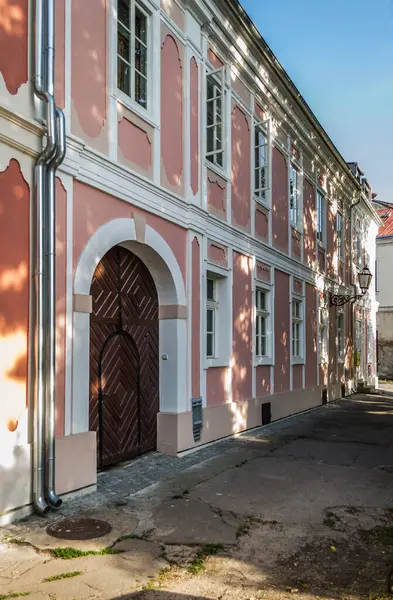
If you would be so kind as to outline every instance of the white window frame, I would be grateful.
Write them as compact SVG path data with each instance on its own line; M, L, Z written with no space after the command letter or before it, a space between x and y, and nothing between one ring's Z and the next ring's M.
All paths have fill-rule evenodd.
M345 313L343 310L338 310L336 318L336 327L337 339L336 343L337 351L337 359L340 364L345 362ZM340 320L342 320L342 325L343 326L339 327Z
M318 352L319 364L324 364L328 362L328 311L325 305L319 303L318 326ZM321 347L321 332L323 333L322 348Z
M289 170L289 195L290 217L291 226L296 227L294 228L299 229L300 203L300 189L299 185L300 177L300 169L296 165L291 162ZM294 187L293 177L293 173L296 173L296 184Z
M269 205L271 166L271 132L270 119L263 120L259 120L254 116L253 141L253 183L252 181L254 199L261 204ZM256 157L258 155L257 150L262 147L265 147L265 164L263 165L257 164ZM265 137L265 144L256 144L256 136L259 131ZM257 174L259 171L259 181L261 181L263 170L264 174L265 186L256 187L256 180Z
M373 329L372 324L369 319L367 326L367 365L371 364L373 363L374 351Z
M206 354L206 358L211 359L216 358L216 348L217 326L218 321L217 314L219 309L218 294L217 278L211 276L207 276L206 281L206 323L205 334ZM208 331L208 324L207 314L209 311L212 312L212 331ZM209 298L207 294L209 281L212 281L213 285L213 298ZM208 354L208 343L207 341L209 333L212 337L212 354Z
M205 112L206 116L205 125L205 130L206 150L205 154L206 164L221 171L225 177L226 167L226 97L225 74L225 66L218 69L210 70L206 72L205 82L206 86L205 105ZM207 93L208 87L208 78L214 77L217 88L221 88L221 93L217 96L213 96L213 99L208 99ZM208 125L208 103L213 102L213 124ZM210 151L208 148L208 130L213 129L213 147ZM217 141L216 128L221 125L221 148L217 148ZM217 121L217 99L221 97L221 121ZM219 154L222 158L222 164L216 161Z
M204 287L203 337L204 351L204 368L215 367L226 367L230 366L231 354L231 319L230 314L232 306L230 280L230 271L212 264L208 263L206 268L203 287ZM214 310L214 315L213 319L214 323L213 356L207 356L207 310ZM207 283L208 279L214 279L215 293L214 300L208 300L207 295Z
M254 341L254 346L255 362L257 366L264 365L272 363L272 353L273 325L272 302L272 287L265 285L258 281L256 281L255 288L255 300L254 304L255 316ZM266 324L266 331L265 335L266 345L266 352L263 356L259 351L257 338L258 320L260 324L263 318ZM265 294L265 302L266 300L265 309L258 307L258 298L260 293ZM259 324L259 331L261 331L261 327Z
M291 304L291 350L292 364L303 364L304 362L304 297L297 295L292 295ZM298 345L298 352L294 353L294 344L296 341ZM299 305L299 310L298 314L294 314L294 307ZM296 329L298 332L298 337L293 336Z
M326 237L325 233L326 217L326 197L324 193L317 189L316 198L316 231L317 241L320 246L325 247L325 241Z
M131 29L127 27L119 21L117 9L118 7L118 1L114 0L116 11L116 78L115 82L116 88L116 94L123 100L126 105L131 104L132 108L140 112L148 114L152 112L152 106L153 102L151 81L152 77L152 55L153 51L152 36L152 12L146 7L145 3L135 0L129 0L130 9L130 19ZM135 75L136 71L135 60L135 15L137 9L146 17L146 50L147 54L146 75L146 91L147 101L145 106L135 100ZM127 61L117 53L117 48L119 24L130 34L130 60ZM131 71L130 78L130 94L128 94L118 87L118 60L128 64Z
M345 234L344 219L343 215L339 212L337 212L336 219L337 244L337 253L338 259L344 262L345 258Z
M358 269L361 269L362 263L362 237L360 229L355 228L355 233L355 264Z

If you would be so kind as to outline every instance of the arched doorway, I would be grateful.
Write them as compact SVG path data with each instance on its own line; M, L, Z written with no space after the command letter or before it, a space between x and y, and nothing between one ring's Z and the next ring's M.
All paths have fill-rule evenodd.
M134 457L156 448L157 428L157 414L159 410L159 332L157 291L152 276L143 262L132 252L121 246L116 246L107 252L96 267L90 290L93 305L90 321L90 380L89 429L97 432L97 463L100 468Z

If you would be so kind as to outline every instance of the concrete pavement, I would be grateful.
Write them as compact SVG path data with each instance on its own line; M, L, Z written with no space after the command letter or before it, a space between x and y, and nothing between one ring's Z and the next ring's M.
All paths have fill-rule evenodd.
M81 514L108 520L114 526L111 534L91 542L63 542L47 535L45 531L46 521L35 517L3 529L3 542L0 546L0 595L24 593L33 598L125 600L135 598L146 600L241 600L263 598L275 600L296 594L312 598L362 598L382 600L393 554L393 397L369 395L352 397L223 442L177 460L157 455L146 457L128 467L105 472L98 493L66 503L62 514ZM159 481L152 484L155 463Z

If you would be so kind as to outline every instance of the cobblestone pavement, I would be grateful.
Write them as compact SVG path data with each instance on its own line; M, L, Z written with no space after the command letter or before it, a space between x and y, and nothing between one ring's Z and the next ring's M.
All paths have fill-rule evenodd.
M373 395L358 395L223 441L177 459L153 454L100 474L97 492L65 502L60 512L46 519L34 516L5 528L0 546L0 600L26 595L35 600L132 600L288 600L295 594L301 594L304 600L385 600L387 576L393 563L393 397ZM46 524L69 514L90 516L108 521L114 529L104 537L84 542L72 542L55 539L46 533Z

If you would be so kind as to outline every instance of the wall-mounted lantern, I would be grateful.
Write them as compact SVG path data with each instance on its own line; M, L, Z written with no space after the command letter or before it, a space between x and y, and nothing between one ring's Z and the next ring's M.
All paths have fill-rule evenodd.
M371 282L372 278L372 274L366 265L358 274L358 278L359 286L361 290L362 294L350 296L351 295L345 295L331 294L330 301L331 306L341 306L349 302L354 303L365 295L369 289Z

